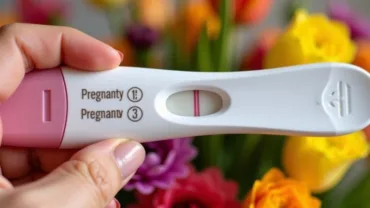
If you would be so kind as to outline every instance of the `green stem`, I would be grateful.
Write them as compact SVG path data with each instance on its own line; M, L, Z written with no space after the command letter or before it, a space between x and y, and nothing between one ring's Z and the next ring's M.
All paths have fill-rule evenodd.
M238 140L234 144L232 149L233 153L231 166L227 170L228 176L234 179L239 182L241 190L239 191L245 191L246 187L250 185L251 181L256 180L252 174L246 174L246 172L253 172L255 168L255 164L253 164L255 161L255 157L259 157L255 153L258 152L258 145L261 143L263 135L240 135L234 138Z
M284 144L286 137L284 136L269 136L269 137L265 139L262 141L263 145L263 149L260 156L259 161L259 166L257 172L257 174L259 178L263 176L269 169L273 167L278 168L282 168L281 160L282 152Z
M206 28L207 27L203 27L197 46L197 54L198 70L208 72L213 70L212 65L212 59L210 49L210 44L207 33Z
M221 30L219 38L217 44L217 48L216 52L217 54L216 58L217 64L217 70L221 72L224 71L230 71L229 49L231 36L232 22L232 12L231 5L232 1L228 0L222 0L222 5L220 6L221 26Z
M136 65L139 67L149 67L150 63L150 54L151 54L149 49L147 50L144 49L144 50L137 49L136 52L136 57L135 55L136 61Z
M251 156L253 153L253 151L259 143L260 142L263 135L257 134L259 135L245 135L245 138L241 148L240 157L238 158L242 159L242 167L246 167L248 166L250 162ZM240 173L240 171L237 171L237 173Z
M202 145L202 154L203 156L202 161L202 165L203 167L214 166L219 166L222 170L221 163L223 153L221 152L222 148L223 140L223 135L213 135L211 136L207 136L203 138L201 138L202 140L201 147Z

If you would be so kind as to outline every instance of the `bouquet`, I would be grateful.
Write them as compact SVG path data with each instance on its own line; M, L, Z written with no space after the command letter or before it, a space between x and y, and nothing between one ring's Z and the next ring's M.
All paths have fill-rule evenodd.
M313 208L370 207L368 196L370 186L369 127L360 131L338 137L299 137L243 134L239 135L217 135L192 138L176 138L143 144L147 153L145 161L128 183L117 196L120 203L132 208L178 208L182 207L203 208L273 208L277 207L296 208ZM268 17L275 2L270 0L90 0L85 2L87 7L100 14L104 14L110 26L111 37L99 37L103 41L124 53L125 59L120 65L190 71L219 72L257 70L272 70L279 67L324 62L334 62L349 63L362 67L370 72L370 21L343 2L329 2L326 12L318 13L309 12L302 4L287 5L286 20L284 27L268 27L252 36L247 31L252 28L257 28ZM69 25L68 21L72 18L71 3L59 0L47 1L17 0L14 13L0 13L0 26L15 21L41 24L60 25ZM236 46L245 45L247 39L254 43L240 50L235 50Z

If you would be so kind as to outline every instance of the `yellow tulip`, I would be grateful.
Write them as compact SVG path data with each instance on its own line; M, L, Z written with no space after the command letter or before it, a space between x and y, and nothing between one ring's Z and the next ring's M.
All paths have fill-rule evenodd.
M105 9L116 8L114 7L119 7L127 3L130 0L88 0L89 3L99 8Z
M244 200L241 207L244 208L279 208L283 207L306 208L318 208L321 206L321 202L316 198L312 196L309 189L302 183L296 180L291 179L286 177L281 171L275 168L271 168L263 177L262 180L257 180L253 185L252 189Z
M279 38L276 43L267 54L264 60L264 68L274 68L288 66L321 62L340 62L349 63L353 61L356 53L356 48L355 44L351 39L349 30L343 23L328 19L324 14L315 14L309 15L305 10L298 10L292 22Z
M360 159L366 158L369 153L369 148L365 133L362 131L357 132L346 135L333 137L291 137L287 139L283 149L283 153L282 162L286 172L290 177L303 182L309 187L312 192L317 193L325 192L338 184L353 163Z

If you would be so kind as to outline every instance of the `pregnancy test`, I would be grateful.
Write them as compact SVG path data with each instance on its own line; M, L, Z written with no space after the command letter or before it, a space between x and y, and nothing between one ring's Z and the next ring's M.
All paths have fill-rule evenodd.
M190 72L156 69L128 67L118 67L107 71L93 72L82 71L66 67L44 70L35 70L27 74L21 84L10 98L0 106L3 136L1 145L19 147L60 148L78 148L109 138L128 138L141 142L157 141L166 139L221 134L257 134L311 136L333 136L346 134L363 129L370 124L370 76L368 72L354 65L337 63L321 63L255 71L227 72Z

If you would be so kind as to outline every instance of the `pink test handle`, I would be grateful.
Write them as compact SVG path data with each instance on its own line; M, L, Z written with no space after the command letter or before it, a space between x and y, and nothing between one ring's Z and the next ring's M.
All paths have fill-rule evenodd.
M63 75L60 68L48 70L42 70L30 73L26 75L23 81L12 96L4 103L0 105L0 117L2 121L2 130L3 134L2 139L1 146L30 147L47 148L59 148L63 138L66 124L67 114L67 94Z

